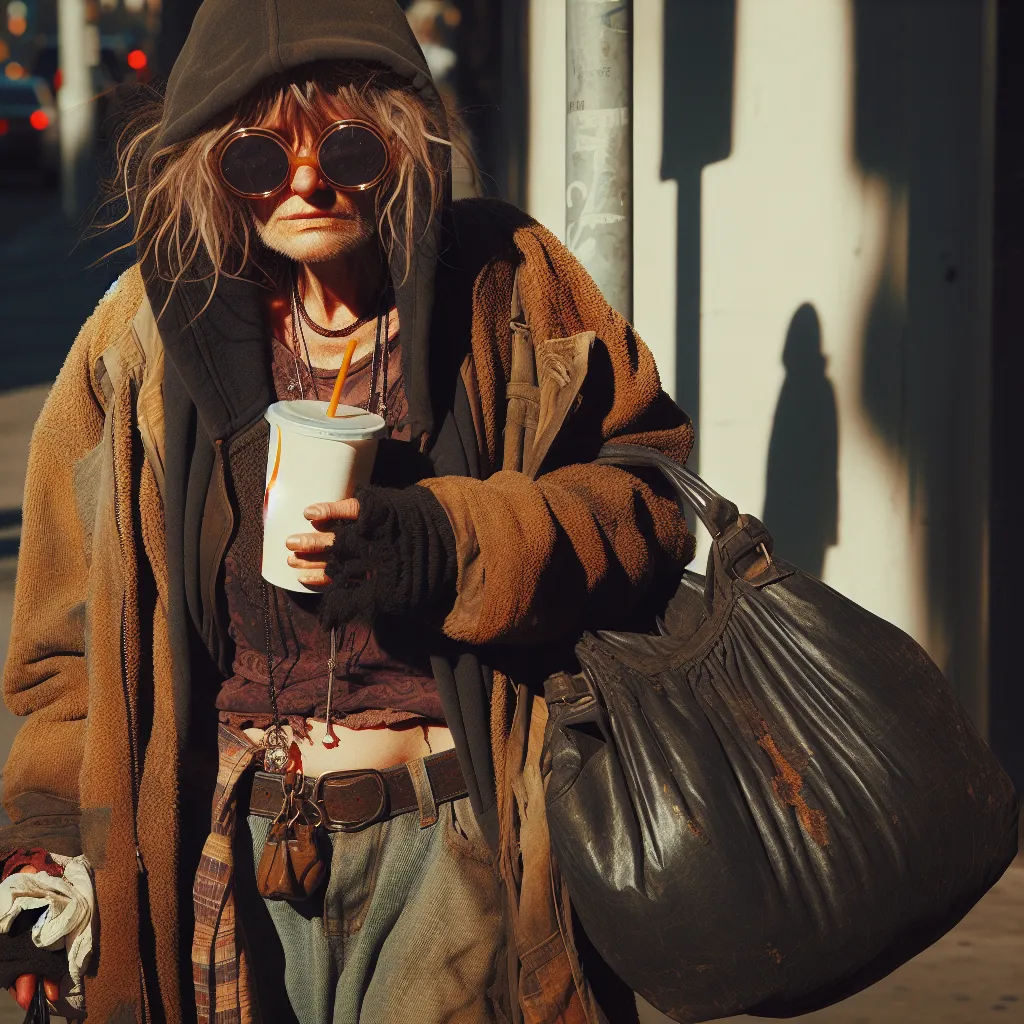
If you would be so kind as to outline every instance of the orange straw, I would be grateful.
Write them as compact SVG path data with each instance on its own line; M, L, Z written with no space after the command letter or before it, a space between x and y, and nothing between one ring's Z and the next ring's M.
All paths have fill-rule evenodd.
M356 346L356 337L349 340L326 413L328 417L335 418L345 380L347 376Z

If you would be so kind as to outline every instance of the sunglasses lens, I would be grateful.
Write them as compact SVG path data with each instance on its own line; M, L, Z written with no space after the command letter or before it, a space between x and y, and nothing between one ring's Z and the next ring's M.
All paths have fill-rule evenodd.
M321 144L319 151L319 161L322 172L333 184L345 188L355 188L368 185L379 179L388 166L388 153L383 143L374 132L358 125L343 125L331 132Z
M287 179L289 171L289 159L281 145L268 137L257 135L239 136L229 143L223 152L220 165L222 175L230 187L245 195L256 196L271 192L278 187Z

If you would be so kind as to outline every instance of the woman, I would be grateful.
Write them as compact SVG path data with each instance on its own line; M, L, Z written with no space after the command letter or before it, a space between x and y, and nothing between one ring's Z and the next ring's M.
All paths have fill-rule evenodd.
M536 691L547 672L563 668L580 627L619 624L646 614L691 552L675 502L633 473L591 461L608 440L647 444L684 460L693 438L687 418L662 392L650 353L556 239L518 211L493 201L450 202L448 119L400 9L392 0L205 1L172 74L158 123L130 138L121 165L141 259L101 303L77 340L37 425L31 453L5 700L26 721L5 768L5 804L14 822L3 841L45 867L45 854L84 855L93 875L100 936L85 986L86 1010L98 1020L498 1021L505 1019L602 1021L632 998L611 984L595 995L547 845L539 751L545 708ZM288 539L289 562L313 593L299 594L265 584L260 569L269 404L327 396L351 339L356 343L342 401L378 412L388 424L369 487L306 509L311 529ZM18 982L23 1004L33 978Z

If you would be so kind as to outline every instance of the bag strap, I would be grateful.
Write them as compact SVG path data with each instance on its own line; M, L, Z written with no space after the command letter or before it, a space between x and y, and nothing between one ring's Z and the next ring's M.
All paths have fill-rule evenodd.
M690 506L712 536L716 538L739 519L739 511L736 505L716 492L693 471L666 455L648 447L626 444L610 444L602 447L595 461L609 464L652 467L661 471L683 501Z

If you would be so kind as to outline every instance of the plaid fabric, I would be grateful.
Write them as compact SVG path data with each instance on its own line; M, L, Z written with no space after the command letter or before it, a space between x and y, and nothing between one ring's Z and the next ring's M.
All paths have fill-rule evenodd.
M243 952L237 940L233 884L233 843L237 822L237 784L242 775L257 759L262 752L241 733L222 724L219 730L219 772L213 803L211 830L204 847L194 886L195 925L192 952L194 986L199 1024L253 1024L254 1014L247 983Z

